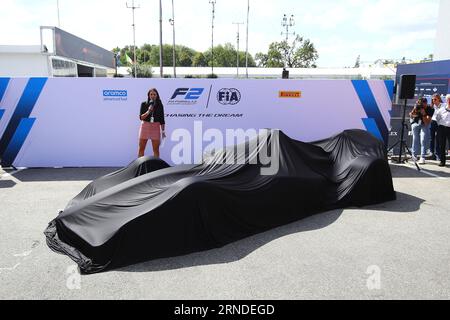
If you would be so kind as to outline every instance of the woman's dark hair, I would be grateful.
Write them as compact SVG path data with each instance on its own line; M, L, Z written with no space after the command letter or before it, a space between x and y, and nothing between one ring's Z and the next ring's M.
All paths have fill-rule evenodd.
M161 101L159 93L156 88L152 88L148 91L147 96L147 102L151 101L150 100L150 94L153 90L157 95L157 97L155 102L155 106L158 105L162 105L162 101Z

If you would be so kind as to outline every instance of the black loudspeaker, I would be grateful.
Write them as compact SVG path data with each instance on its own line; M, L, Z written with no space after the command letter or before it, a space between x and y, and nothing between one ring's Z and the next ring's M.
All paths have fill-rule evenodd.
M415 95L416 81L416 75L401 75L400 83L400 87L398 91L399 93L399 99L413 99Z
M282 73L282 79L289 79L289 71L287 70L283 70Z

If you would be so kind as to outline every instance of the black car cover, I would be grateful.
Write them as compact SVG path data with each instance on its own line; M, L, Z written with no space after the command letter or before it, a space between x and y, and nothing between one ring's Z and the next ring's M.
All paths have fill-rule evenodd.
M49 225L45 231L48 246L53 250L67 255L78 264L82 273L94 273L153 259L176 256L216 248L249 236L322 212L338 208L375 204L396 199L384 144L365 130L348 130L328 139L311 143L293 140L278 130L265 130L258 136L244 143L215 152L205 157L202 164L184 165L172 167L160 159L145 157L139 158L123 169L95 180L70 202Z

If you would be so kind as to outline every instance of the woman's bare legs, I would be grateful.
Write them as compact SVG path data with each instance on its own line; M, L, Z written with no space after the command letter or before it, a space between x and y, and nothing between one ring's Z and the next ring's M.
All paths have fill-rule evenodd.
M139 139L139 146L138 157L143 157L145 152L145 150L147 143L148 140L144 139Z
M159 158L160 158L160 154L159 150L160 144L160 140L152 140L152 145L153 149L154 157Z

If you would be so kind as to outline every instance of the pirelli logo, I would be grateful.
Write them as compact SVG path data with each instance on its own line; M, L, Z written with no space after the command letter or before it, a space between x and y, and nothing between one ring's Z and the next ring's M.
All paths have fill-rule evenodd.
M302 92L300 91L279 91L279 98L301 98L302 96Z

